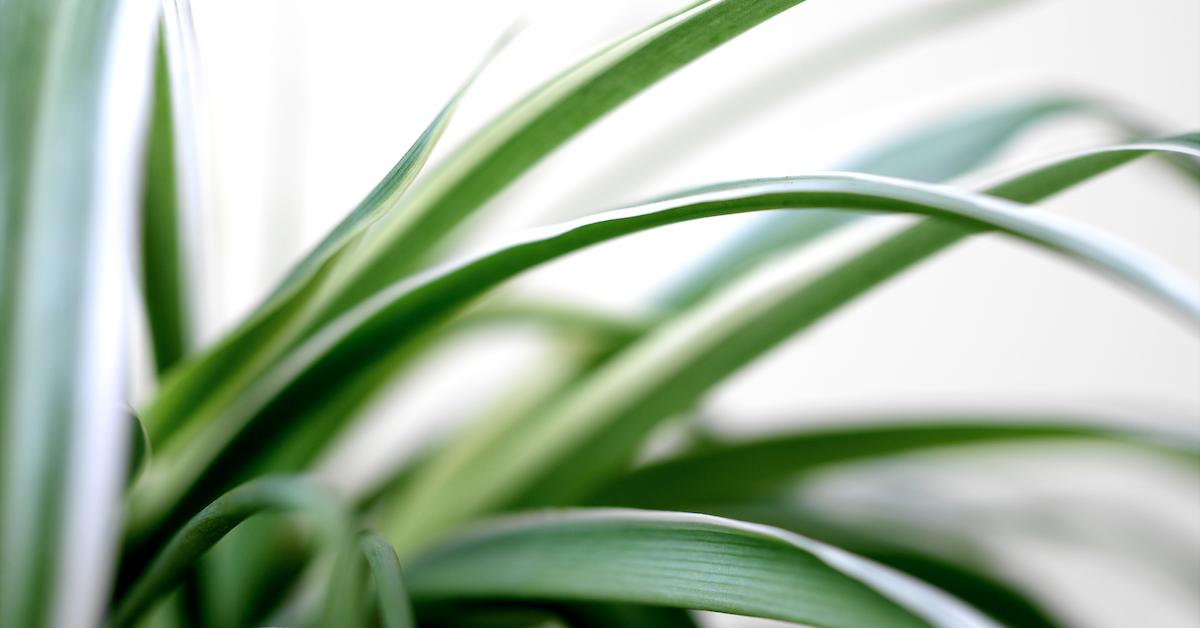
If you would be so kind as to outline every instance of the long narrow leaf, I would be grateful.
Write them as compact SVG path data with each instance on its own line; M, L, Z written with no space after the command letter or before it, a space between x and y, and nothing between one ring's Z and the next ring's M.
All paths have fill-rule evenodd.
M190 300L187 293L181 230L174 158L175 151L172 125L170 85L164 44L161 33L156 63L154 98L147 151L141 226L142 246L142 281L146 312L155 366L159 373L165 372L189 351L193 334Z
M268 303L236 331L183 372L176 375L143 414L156 442L196 415L211 411L214 390L233 395L277 356L277 350L290 344L292 335L329 320L346 307L411 270L446 231L544 156L597 118L676 69L748 29L803 0L705 0L612 45L536 90L467 142L379 224L352 264L347 264L342 279L314 324L306 322L307 314L292 326L281 325L295 314L280 303ZM311 284L320 280L307 271L309 278L290 289L310 297L320 293ZM285 336L271 348L267 342ZM401 179L390 175L384 183ZM271 301L281 301L286 291Z
M1038 590L1035 584L1022 582L993 565L973 547L941 538L937 549L904 540L893 525L854 525L841 517L820 517L810 509L799 507L784 493L761 498L712 503L696 510L708 514L774 526L827 543L899 570L951 594L1006 626L1026 628L1053 628L1060 625L1048 609L1043 608L1036 596Z
M1041 96L965 112L933 123L847 164L845 170L887 175L900 175L933 182L963 174L986 160L1023 131L1047 119L1075 111L1101 111L1120 126L1121 122L1103 107L1090 101L1053 96ZM681 273L680 279L672 282L656 300L668 312L679 312L732 281L761 261L785 249L796 249L857 220L859 216L842 212L775 212L758 217L750 227L736 233L718 249ZM462 466L472 466L493 447L494 438L514 430L552 405L554 399L570 393L566 388L602 366L602 360L585 365L573 360L559 359L558 371L576 373L559 389L547 388L543 399L533 400L481 418L487 429L474 428L453 441L422 468L417 484L429 496L439 493ZM626 344L613 345L608 354L616 356ZM647 327L641 336L653 330Z
M769 491L809 473L842 464L917 451L996 443L1091 441L1124 444L1200 462L1200 443L1178 436L1107 427L1088 422L1036 419L1000 420L984 417L932 419L813 429L746 442L712 444L700 451L640 468L608 485L587 501L592 504L674 510L684 510L726 499L742 499Z
M546 83L506 111L446 160L406 201L403 207L382 222L357 256L347 282L327 308L322 321L328 320L415 269L449 230L562 143L638 93L688 63L803 0L702 0L647 28L622 39Z
M46 625L91 625L98 621L108 584L119 495L127 472L128 417L123 404L125 372L123 274L137 192L142 96L148 95L154 36L155 4L149 0L16 0L0 3L0 576L0 625L35 628Z
M201 408L211 407L213 400L232 393L290 343L304 323L305 304L320 294L333 265L358 238L384 214L392 209L411 185L432 153L464 95L490 59L490 54L444 106L389 172L347 216L291 270L270 296L241 324L214 347L165 381L161 391L144 413L154 442L164 442ZM504 43L502 39L491 52L496 53Z
M1168 304L1187 318L1197 319L1200 301L1189 281L1139 252L1094 231L1044 215L1028 212L1001 200L930 185L862 175L817 175L731 185L699 195L635 207L548 229L519 242L400 283L325 329L273 372L257 380L255 388L204 431L159 457L165 463L152 470L135 495L134 530L144 533L183 496L185 502L218 493L247 457L243 448L277 437L296 408L316 403L334 391L349 372L372 366L374 360L384 359L393 347L435 324L478 295L522 271L588 245L657 226L718 215L779 208L832 207L924 214L945 218L974 229L998 229L1098 267ZM510 467L519 476L531 471L541 455ZM590 419L571 423L581 434L606 420L597 415L596 424ZM646 380L622 393L621 399L647 394ZM602 413L573 403L587 414Z
M630 510L584 510L502 520L451 540L416 560L409 573L410 588L416 600L495 599L538 600L586 600L642 603L749 615L827 627L892 626L991 626L991 622L950 597L898 573L832 547L773 528L702 515Z
M196 331L194 291L197 215L201 196L194 85L196 71L193 28L188 0L173 0L163 3L145 165L140 227L142 287L155 367L161 376L194 349Z
M976 231L950 222L928 221L900 233L842 265L810 279L791 278L747 291L738 289L716 298L634 345L540 413L492 441L468 474L452 478L454 485L418 484L396 510L391 539L402 547L420 542L429 533L480 509L495 508L513 499L527 504L569 503L594 487L598 479L624 465L644 437L665 418L693 407L709 388L784 339L921 260ZM1171 154L1198 155L1195 135L1075 155L1033 171L1051 178L1069 164L1085 164L1093 175L1155 149ZM1035 201L1038 194L1003 183L996 185L1007 194ZM427 501L432 494L452 494L456 498L432 504ZM1042 175L1025 174L1016 179L1041 184ZM1063 186L1079 181L1074 176L1060 179ZM1096 154L1120 156L1120 160L1094 158ZM420 513L400 520L398 512Z

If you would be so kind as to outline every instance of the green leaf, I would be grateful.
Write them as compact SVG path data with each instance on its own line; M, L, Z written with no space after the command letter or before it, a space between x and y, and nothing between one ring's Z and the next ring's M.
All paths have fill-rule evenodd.
M447 231L554 148L607 112L669 73L764 20L803 0L707 0L693 5L614 44L543 85L465 143L377 225L370 236L363 239L352 258L340 264L339 280L332 295L312 285L323 281L323 271L304 281L288 281L293 298L284 298L290 291L281 291L232 334L164 384L162 392L143 414L155 443L175 433L183 421L204 421L219 412L300 334L312 330L362 298L410 271ZM320 295L320 316L307 308L319 306L310 302L302 313L285 304L306 301Z
M138 417L131 410L128 414L129 434L128 460L126 482L127 487L133 483L139 475L149 464L151 453L150 444L147 433Z
M299 426L290 421L297 408L305 408L336 392L347 376L389 357L392 348L437 324L473 298L518 273L585 246L657 226L718 215L779 208L832 207L933 215L955 221L953 228L994 228L1084 261L1124 279L1130 285L1162 300L1189 318L1196 319L1200 304L1191 282L1127 246L1088 229L1049 216L1032 213L1001 200L930 185L862 175L816 175L731 185L698 195L634 207L543 230L523 240L399 284L332 324L259 379L242 400L202 432L164 447L156 466L135 491L131 520L134 539L160 524L162 517L190 502L204 503L244 467L249 452ZM650 379L635 381L610 400L611 390L595 390L605 402L572 400L573 411L595 417L569 422L574 437L607 422L609 411L630 398L645 399L659 369ZM524 477L560 449L556 445L512 464L496 480ZM761 349L744 342L736 360L713 362L729 366ZM547 423L547 433L534 439L542 443L558 443L555 423ZM691 369L703 378L719 374L715 368ZM822 284L822 289L843 291L841 281ZM673 403L679 398L664 394L661 400ZM848 285L865 286L860 278Z
M500 325L530 325L546 332L555 334L562 340L575 340L582 348L575 353L590 353L586 349L593 346L603 349L625 343L646 327L645 322L571 304L547 300L504 298L489 300L422 336L416 341L399 346L377 364L350 374L337 391L322 401L296 410L290 420L300 426L286 438L274 439L259 451L258 465L246 475L291 471L306 468L342 431L362 407L372 400L372 395L388 383L403 375L405 368L412 365L416 358L454 335Z
M13 0L0 3L0 625L34 628L46 625L91 625L98 621L111 574L112 533L127 466L128 417L123 404L125 375L123 274L135 201L140 139L140 99L150 83L148 59L153 49L155 6L146 0Z
M957 626L989 626L990 622L952 598L903 575L827 545L774 528L703 515L646 511L604 509L571 511L501 520L454 538L421 556L409 568L410 591L416 600L571 600L624 602L733 613L829 627L950 625Z
M889 566L941 589L983 612L1003 625L1024 628L1055 628L1061 625L1030 596L1037 590L1026 592L979 569L973 569L918 552L873 549L861 555Z
M139 573L115 606L110 623L117 628L129 625L159 597L174 588L202 555L228 533L248 518L258 514L283 511L302 511L314 517L328 543L337 544L349 536L349 524L341 508L323 491L316 488L306 480L288 477L263 477L238 487L217 499L182 526L149 566Z
M377 599L384 628L407 628L415 625L412 617L412 613L403 579L401 566L394 550L382 536L375 532L369 531L360 535L359 546L368 563L375 585Z
M194 349L195 326L190 279L194 263L191 257L197 247L191 234L199 192L198 157L194 146L195 122L191 117L195 97L191 90L193 37L190 9L186 0L163 2L164 16L160 24L145 162L140 227L142 289L154 363L160 377Z
M784 493L760 499L746 499L711 504L701 508L699 512L778 527L827 543L889 566L946 591L1007 626L1026 628L1049 628L1059 625L1030 595L1038 592L1031 584L1015 581L980 554L975 546L938 538L936 547L928 547L905 539L906 535L897 533L895 522L881 525L877 521L860 522L841 517L829 517L797 504L795 497Z
M542 480L522 491L530 503L562 503L580 495L590 485L625 463L651 428L670 415L692 408L709 388L783 340L930 255L976 231L958 224L929 220L909 228L828 271L819 272L815 278L787 278L749 293L736 288L704 305L651 336L597 374L525 432L511 432L505 448L538 443L533 449L546 455L563 434L553 435L557 430L573 431L574 444L561 450L560 462L571 461L558 470L543 469ZM1037 187L1070 164L1085 164L1092 175L1118 164L1145 153L1152 147L1170 153L1197 154L1195 135L1152 143L1109 148L1073 155L1016 178ZM1029 202L1040 196L1020 185L1001 183L991 189ZM1075 184L1080 178L1060 178L1062 184ZM523 464L533 465L531 457L522 455ZM620 382L620 394L608 388Z
M849 163L844 169L879 174L905 174L920 181L947 178L963 173L986 160L1021 131L1048 118L1079 110L1103 110L1111 120L1115 115L1088 101L1041 95L948 117L949 121L940 120ZM658 300L667 313L681 311L736 278L761 261L788 248L798 248L860 218L856 215L838 211L818 212L772 212L757 218L750 228L736 233L733 237L694 267L686 269ZM557 372L575 372L557 388L547 388L541 400L531 400L480 419L487 422L487 430L476 427L453 441L421 472L420 483L434 486L455 475L457 466L470 465L492 447L492 440L548 408L555 398L569 393L567 387L598 368L603 361L594 359L587 365L560 359ZM982 8L982 3L939 6L932 15L939 19L962 17L954 7L967 13ZM850 52L832 54L835 60L862 53L853 45ZM630 343L613 344L606 353L613 356ZM921 25L928 19L922 8L916 23ZM867 37L875 46L880 32ZM382 490L394 493L396 489L385 483ZM401 473L412 475L407 465L401 465ZM653 330L646 326L638 337ZM707 185L691 193L712 188ZM535 378L539 381L546 379L539 373ZM678 193L663 198L678 198Z
M466 92L490 59L490 54L440 111L390 171L371 191L329 234L294 267L266 300L232 332L196 359L171 374L163 383L158 395L145 411L148 428L155 443L161 443L172 437L188 421L220 407L293 341L312 313L308 304L322 293L336 263L382 215L393 209L424 166ZM501 48L502 41L493 49L493 54Z
M1080 440L1124 444L1198 462L1200 458L1200 444L1183 436L1137 431L1051 417L994 418L986 416L956 416L874 424L825 427L744 442L712 443L703 450L672 458L638 469L618 479L586 500L590 504L676 510L689 510L721 501L746 498L769 491L830 466L925 450L985 444Z
M416 484L392 514L395 526L384 527L401 551L424 541L428 534L480 511L518 502L529 505L570 503L624 465L648 433L665 418L692 408L709 388L792 334L920 260L977 230L960 223L930 221L909 229L845 263L811 277L785 277L764 285L733 289L671 322L602 366L541 412L516 427L499 433L462 472L449 475L449 484L430 482ZM746 207L773 185L810 185L816 178L769 182L756 181L739 190L736 184L713 186L699 196L662 200L650 207L704 207L708 198ZM811 201L818 207L866 206L839 195L847 188L834 195L784 199L766 194L776 208ZM890 179L852 176L853 184L835 174L817 178L826 182L843 181L861 191ZM1194 137L1154 143L1162 151L1195 154ZM940 194L957 194L941 186L905 182L904 187ZM1047 215L1021 211L1011 215L1061 225L1061 221ZM1194 292L1189 280L1178 277L1167 280L1182 292ZM1145 153L1145 144L1122 153L1128 158ZM453 500L432 497L452 493ZM1070 162L1091 159L1077 156ZM1195 322L1193 313L1184 317Z
M417 186L399 209L384 219L356 253L344 285L330 302L319 322L327 321L419 267L447 233L479 207L565 141L646 88L704 54L803 0L703 0L615 43L545 83L482 129Z

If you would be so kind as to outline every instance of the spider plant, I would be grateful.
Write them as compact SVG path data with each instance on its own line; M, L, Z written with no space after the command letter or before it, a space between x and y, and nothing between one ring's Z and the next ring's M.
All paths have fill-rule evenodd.
M809 501L810 479L828 469L935 450L1072 441L1124 446L1193 470L1198 444L1186 436L1055 414L927 414L794 430L747 440L697 432L663 454L645 456L647 443L667 426L694 423L710 390L770 350L955 243L978 236L1018 239L1153 301L1188 326L1200 324L1200 293L1194 280L1120 237L1037 209L1037 203L1147 155L1158 155L1184 178L1200 182L1200 134L1160 133L1100 100L1056 94L1012 100L946 116L831 172L713 183L521 234L497 246L446 259L447 246L499 193L574 135L674 71L802 0L702 0L607 45L532 91L426 169L426 163L473 80L469 78L376 186L245 318L214 343L197 346L190 214L199 211L190 16L186 0L8 0L0 5L0 426L0 626L380 625L385 626L692 626L698 609L822 626L1054 626L1061 620L1022 584L971 550L976 531L958 528L933 540L896 523L825 510ZM414 455L398 457L387 478L358 492L334 491L307 474L374 398L424 357L470 330L516 323L534 326L559 347L550 375L540 372L515 396ZM563 256L634 233L713 216L763 213L697 264L682 265L639 317L619 317L571 303L495 294L506 282ZM1128 136L1130 141L1051 157L976 189L943 184L977 170L1030 128L1065 115L1098 118ZM779 265L777 260L850 226L893 213L920 220L821 264ZM123 278L130 264L140 269L139 291L157 378L150 402L130 410L128 332L136 318ZM995 3L959 2L861 54L875 53Z

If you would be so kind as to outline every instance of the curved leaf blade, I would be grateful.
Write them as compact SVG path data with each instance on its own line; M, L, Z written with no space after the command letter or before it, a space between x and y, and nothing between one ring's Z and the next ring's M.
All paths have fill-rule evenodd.
M326 322L415 269L452 228L550 152L608 112L676 70L803 0L700 0L641 31L624 38L544 84L480 131L417 187L401 209L382 222L357 255L345 286L331 300L319 322Z
M758 499L713 503L696 511L723 517L753 522L780 528L835 546L891 567L943 590L1007 626L1026 628L1053 628L1059 625L1052 613L1042 607L1035 595L1036 589L1023 582L1015 581L975 552L973 546L957 547L960 543L939 541L953 548L937 550L906 540L888 525L855 525L839 517L828 519L802 506L784 494Z
M153 521L181 497L187 498L202 475L209 486L200 492L218 491L246 457L240 448L277 437L294 408L308 406L333 391L347 374L369 366L431 324L437 324L469 300L522 271L588 245L657 226L717 215L779 208L826 207L929 214L974 227L998 229L1105 269L1193 318L1200 319L1200 299L1189 282L1146 256L1095 232L1049 216L1029 213L1001 200L930 185L863 175L817 175L735 185L694 196L625 209L541 231L519 242L395 285L322 331L273 371L255 381L255 387L203 434L203 438L175 448L160 467L141 486L140 502L135 500L134 531ZM513 465L514 472L527 473L525 464ZM641 385L630 389L645 392Z
M409 581L412 593L417 600L490 599L543 600L587 600L647 604L734 613L828 627L887 626L991 626L991 622L954 599L919 582L835 548L778 529L704 515L645 511L603 509L571 511L501 520L455 538L423 555L412 564Z
M651 430L670 415L690 410L712 386L791 335L932 254L975 232L959 224L930 220L901 232L837 267L810 278L791 278L747 291L736 287L654 331L535 412L501 431L492 431L489 443L475 442L469 467L432 467L415 478L393 511L390 537L401 549L424 542L432 532L479 511L517 504L530 506L573 503L625 465ZM1099 149L1063 158L1019 176L1018 180L1041 181L1037 172L1054 171L1080 163L1093 175L1154 150L1142 144ZM1198 155L1194 135L1150 143L1165 154ZM1004 187L1005 194L1022 194L1023 186ZM1074 176L1061 180L1064 187L1079 181ZM446 493L456 496L453 500L433 499ZM721 192L724 186L709 186L708 192ZM1051 188L1025 196L1035 199ZM450 466L463 458L448 458Z
M412 612L403 578L401 566L395 551L382 536L372 530L361 534L359 538L359 548L366 559L374 580L377 599L384 628L410 628L415 625Z

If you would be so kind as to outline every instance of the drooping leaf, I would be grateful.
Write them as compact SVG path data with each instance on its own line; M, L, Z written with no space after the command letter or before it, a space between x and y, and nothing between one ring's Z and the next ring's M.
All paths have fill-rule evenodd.
M306 429L305 445L286 446L293 451L287 454L288 460L301 460L325 445L345 422L344 418L364 404L371 394L391 378L396 367L405 361L402 355L396 359L373 369L372 373L356 375L354 384L345 388L340 396L344 401L322 405L315 418L306 422L332 426L328 429L318 428ZM969 119L987 129L973 132L972 137L985 136L971 144L983 153L991 153L1001 143L1003 131L1015 133L1021 124L1032 124L1043 117L1074 107L1087 108L1086 104L1060 98L1044 98L1005 106ZM925 27L956 22L998 3L969 1L948 3L944 6L923 8L906 17L906 34L882 45L876 36L863 39L873 39L871 50L877 51L904 40ZM964 131L968 122L957 120L949 126L942 125L921 134L931 143L961 145L963 141L952 136L952 131ZM958 152L947 150L934 152L948 164L952 159L954 166L946 165L942 168L967 166L983 157L962 158L966 151L959 147ZM828 219L840 224L853 218L845 214L830 214L821 216L791 216L785 217L810 224ZM864 54L862 50L850 51L851 46L845 45L821 58L821 64L845 54L859 59ZM194 378L194 391L209 391L212 386L201 386L202 378ZM570 322L579 318L554 316L549 322ZM186 414L186 410L177 404L173 409L178 415ZM208 374L215 376L223 375L224 371L213 369ZM778 235L786 232L774 229ZM250 335L262 335L261 330Z
M803 0L704 0L615 43L540 87L470 139L382 220L356 250L353 263L345 260L338 284L328 296L314 285L322 282L321 271L306 272L308 280L294 282L214 347L167 381L155 401L143 413L155 442L175 433L181 424L190 420L205 421L231 401L299 335L330 319L362 298L409 272L449 229L544 156L593 121L668 74L737 35ZM306 302L319 294L327 304L309 303L301 313L285 305ZM401 177L389 176L384 183L400 181Z
M515 274L585 246L648 228L710 216L778 208L829 207L926 214L954 221L950 229L997 229L1099 267L1193 319L1200 310L1200 302L1190 281L1134 249L1092 230L1049 216L1025 211L998 199L918 183L861 175L814 175L731 185L702 194L622 210L544 230L521 241L403 282L330 325L270 372L259 378L240 403L181 445L168 442L157 466L137 488L132 516L135 538L158 526L161 517L183 505L203 503L223 489L247 459L247 448L259 448L262 442L279 437L281 430L299 427L287 421L296 408L306 407L335 392L346 376L389 356L391 349L436 324L475 297ZM505 472L521 478L561 450L556 446L508 466ZM586 409L598 418L569 423L577 436L607 421L606 409ZM644 398L651 379L644 379L601 406L609 409L617 399ZM824 282L822 290L864 290L868 283ZM730 366L762 349L746 341L735 360L714 362ZM705 378L723 374L713 368L691 370ZM550 431L536 440L557 441L556 427L545 427ZM677 403L679 398L664 394L659 402ZM875 279L879 270L870 266L867 276ZM818 299L823 308L834 301ZM497 474L495 481L512 480Z
M123 402L125 372L123 266L136 198L140 135L139 96L146 94L151 78L147 61L153 49L155 5L147 0L14 0L0 3L0 625L35 628L48 625L91 625L98 621L111 575L109 561L120 494L127 474L128 417Z
M999 569L978 552L978 548L940 538L937 549L904 541L896 532L895 525L854 525L843 518L820 516L810 508L799 507L785 494L770 497L713 503L699 508L699 512L774 526L830 544L904 572L951 594L1006 626L1027 628L1053 628L1060 625L1035 596L1038 590L1035 583L1024 583Z
M735 290L702 306L647 339L596 374L562 402L539 417L526 430L509 432L506 442L494 445L494 461L513 454L511 448L540 443L532 449L545 457L564 440L581 438L562 450L559 462L536 473L542 478L522 491L526 504L567 503L588 490L586 486L623 465L652 427L674 413L688 410L715 384L776 344L877 285L976 231L956 224L930 220L907 229L815 278L788 278L747 291ZM1084 164L1094 174L1147 152L1151 144L1169 153L1197 154L1195 135L1155 143L1100 150L1071 156L1033 171L1040 174L1018 175L1017 180L1039 186L1065 168L1064 164ZM1008 196L1033 202L1039 196L1020 185L1001 183L994 187ZM484 481L489 500L497 498L499 477L494 474ZM521 454L519 464L529 465L532 479L535 457ZM1073 168L1072 175L1060 180L1067 185L1077 182ZM517 465L503 465L508 473ZM619 383L619 394L610 387ZM460 497L462 506L470 502Z
M1089 101L1052 96L1041 96L974 110L937 121L850 162L844 169L879 174L905 175L915 179L934 181L963 174L981 163L1024 130L1048 118L1074 111L1100 111L1120 126L1123 122L1103 107ZM856 215L838 211L818 212L774 212L758 217L749 228L736 233L713 253L687 269L656 300L668 313L683 310L781 250L798 248L860 218ZM482 417L474 428L461 435L424 465L416 481L425 496L438 495L460 466L472 466L492 448L493 440L535 417L568 393L567 388L604 364L600 359L585 365L575 360L559 359L558 372L573 372L559 388L545 387L544 399L531 399L522 404ZM940 19L959 14L947 7L938 7L933 15ZM711 189L706 186L654 200L662 200ZM616 355L629 343L614 344L607 354ZM969 13L979 7L972 2L961 7ZM408 464L400 467L406 477L413 475ZM847 54L858 54L854 51L833 54L835 60ZM653 331L647 326L639 336ZM540 381L545 377L540 374L534 377Z
M741 614L827 627L890 626L990 626L991 622L954 599L901 574L832 547L774 528L702 515L647 511L601 509L572 511L502 520L453 538L416 559L409 571L410 590L416 600L566 600L638 603Z
M673 414L691 409L709 388L787 337L934 252L977 231L960 223L929 221L900 233L845 263L811 277L782 277L773 282L732 290L667 325L606 364L542 412L496 438L461 476L450 476L451 485L417 484L408 500L400 501L390 537L402 551L435 530L472 513L514 502L530 505L570 503L623 465L654 426ZM1195 154L1194 139L1186 138L1159 143L1163 151ZM746 203L733 183L729 188L711 187L704 194ZM428 504L429 496L448 494L455 497ZM1189 280L1178 278L1178 288L1187 292ZM846 203L827 197L826 208ZM921 185L922 189L945 192L949 188ZM669 206L689 200L671 199L658 202ZM1129 149L1128 155L1145 154L1144 149ZM1027 219L1046 215L1018 212ZM398 512L419 512L400 520Z
M654 24L615 43L555 77L509 108L462 146L414 190L400 209L384 219L356 255L346 281L318 321L327 321L419 267L446 233L550 152L608 112L681 67L803 0L701 0Z

